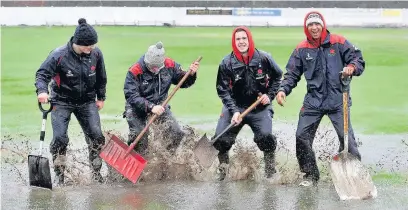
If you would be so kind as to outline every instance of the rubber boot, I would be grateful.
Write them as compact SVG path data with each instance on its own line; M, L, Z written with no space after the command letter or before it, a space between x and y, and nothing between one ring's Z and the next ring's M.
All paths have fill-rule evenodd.
M102 158L98 155L100 150L100 146L99 148L89 148L89 160L92 172L92 178L91 176L92 181L100 183L103 183L104 181L102 176L100 173L100 172L102 165Z
M57 185L64 185L64 175L66 164L66 156L64 155L53 155L54 170L55 174L54 183Z
M104 180L100 172L102 164L102 159L100 158L96 158L91 161L92 172L92 181L100 183L103 183L104 181Z
M228 171L229 163L229 159L228 152L224 153L219 153L218 156L219 162L220 164L218 168L218 172L219 176L218 179L219 181L223 181L225 178Z
M275 162L275 156L274 152L264 152L265 171L265 174L266 178L270 178L276 173Z

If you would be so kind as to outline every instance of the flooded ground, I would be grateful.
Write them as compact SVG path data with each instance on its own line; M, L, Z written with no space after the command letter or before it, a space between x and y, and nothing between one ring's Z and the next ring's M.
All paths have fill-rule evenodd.
M143 184L135 186L122 185L122 186L103 185L79 187L67 187L53 190L31 189L24 187L20 188L9 186L7 192L2 191L2 209L73 209L77 210L88 209L184 209L218 209L222 210L231 209L291 209L357 209L361 210L406 209L408 192L406 186L398 186L390 187L386 185L377 185L380 195L377 199L371 200L342 202L338 200L334 189L328 185L310 188L302 188L284 185L275 186L249 181L242 181L222 183L212 182L180 181Z
M408 202L408 183L396 183L376 182L379 198L362 201L340 201L330 180L327 169L327 158L337 151L338 141L330 125L320 127L314 145L322 177L318 187L302 188L297 186L300 175L295 156L294 125L282 123L274 125L278 139L278 169L282 176L279 185L271 185L263 180L263 167L262 154L252 141L252 134L248 126L244 128L230 154L231 161L229 174L224 182L215 181L217 160L208 170L199 165L191 150L204 131L210 137L215 126L214 122L196 124L189 122L194 128L186 127L187 136L174 156L162 149L168 142L160 132L159 125L154 125L150 139L155 139L149 146L148 165L145 169L139 183L135 185L124 179L104 164L102 172L107 181L103 184L90 183L86 149L82 134L70 135L72 144L68 153L67 186L55 187L52 191L29 187L26 158L29 153L36 153L36 142L32 145L22 137L18 141L10 137L3 137L2 148L2 161L1 184L2 198L1 203L2 209L371 209L405 209ZM357 135L363 162L374 173L381 171L403 173L408 174L408 135ZM117 130L116 134L123 138L127 135L126 126L119 126L124 130Z

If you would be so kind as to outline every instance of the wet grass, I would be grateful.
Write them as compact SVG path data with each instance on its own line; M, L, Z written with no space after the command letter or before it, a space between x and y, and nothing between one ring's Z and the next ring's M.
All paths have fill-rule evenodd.
M105 129L126 129L125 119L121 118L124 107L123 84L128 67L144 53L148 46L158 41L163 41L167 54L185 67L200 55L203 57L196 84L188 90L180 90L170 102L174 114L181 118L197 117L189 123L198 125L203 117L208 121L217 121L221 108L221 102L216 93L215 82L218 65L222 58L231 51L230 40L232 28L172 28L150 27L96 27L99 34L99 45L104 53L108 77L107 100L101 114L115 117L101 120ZM402 38L407 35L408 29L353 29L335 28L330 32L343 34L363 51L367 66L366 70L362 77L354 78L352 85L353 106L351 115L353 127L360 133L408 133L408 92L406 92L406 69L408 69L408 58L406 54L408 42ZM74 27L2 27L1 36L2 47L1 52L1 124L2 136L10 134L15 137L23 135L34 140L38 140L41 116L37 106L34 84L35 72L51 50L66 43L74 31ZM283 70L293 49L304 37L301 28L252 28L257 48L270 52ZM277 106L274 100L275 120L285 120L296 121L305 91L305 85L303 77L298 86L288 98L285 108ZM396 183L406 183L406 175L384 173L375 174L374 180ZM69 132L78 132L80 127L73 116ZM50 120L47 124L46 143L50 141L52 133ZM329 122L325 117L323 123ZM215 129L215 125L210 129Z
M179 91L171 101L172 109L177 116L217 116L221 109L221 102L216 93L215 86L216 71L222 58L231 51L230 40L232 28L172 28L150 27L96 27L99 34L99 45L104 53L108 77L107 100L101 114L119 116L123 111L124 107L123 84L128 67L144 53L148 46L158 41L163 41L168 55L186 67L201 54L203 58L196 83L191 89ZM353 127L365 133L408 133L408 92L403 90L406 86L405 71L408 67L408 58L405 50L408 46L407 41L401 38L407 34L407 29L347 29L335 28L330 32L343 34L363 51L367 64L366 72L360 77L354 79L352 86L353 107L351 116ZM35 135L40 126L41 116L37 108L34 81L35 72L50 51L56 47L65 44L73 33L74 27L2 27L1 80L2 99L1 104L2 131L6 133L22 133ZM304 37L302 29L298 28L252 28L257 48L271 52L283 70L293 49ZM297 120L298 112L302 102L305 91L304 78L290 96L284 108L278 107L274 101L275 120ZM104 121L102 123L109 127L112 122Z
M387 184L392 185L404 185L408 184L408 174L398 173L391 173L384 171L380 172L378 172L372 176L373 181Z

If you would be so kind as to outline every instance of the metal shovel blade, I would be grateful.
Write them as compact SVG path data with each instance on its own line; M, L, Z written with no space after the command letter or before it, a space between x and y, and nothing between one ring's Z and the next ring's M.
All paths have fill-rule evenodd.
M203 167L208 168L212 165L218 154L218 150L215 149L212 142L207 138L206 134L205 133L203 137L201 137L193 151L194 151L195 154L199 161L199 162Z
M345 200L358 199L363 200L377 197L377 190L374 184L368 171L359 160L350 153L342 152L334 157L330 163L330 171L333 183L338 194L341 200Z
M138 154L132 149L128 155L126 152L129 147L116 136L108 133L109 140L106 144L101 151L100 156L105 162L114 168L125 177L135 184L138 180L147 163L147 162L142 156Z
M52 184L50 171L49 162L48 158L36 155L29 155L28 158L29 181L30 186L34 186L44 188L52 189Z

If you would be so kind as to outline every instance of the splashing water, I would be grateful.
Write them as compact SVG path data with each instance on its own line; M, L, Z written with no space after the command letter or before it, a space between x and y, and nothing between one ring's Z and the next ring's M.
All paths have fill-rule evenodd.
M173 155L165 149L171 141L167 138L168 134L164 133L163 126L169 125L152 123L150 130L148 152L146 158L148 162L139 182L157 182L171 180L183 180L216 181L217 167L219 163L217 158L209 169L202 167L192 151L201 136L195 129L189 126L181 126L186 135ZM262 181L264 176L263 154L250 137L238 138L230 152L230 165L226 180L249 180ZM2 160L2 169L11 171L23 185L28 185L28 178L27 157L29 153L38 153L37 149L31 146L36 143L30 140L25 136L21 135L15 138L4 135L1 148ZM277 168L281 176L280 184L291 184L297 182L302 175L299 170L296 159L295 148L295 131L293 126L283 125L282 128L277 128L278 132L274 133L278 141L276 153ZM91 184L91 170L89 162L87 145L74 147L70 142L67 153L66 183L70 185L86 185ZM336 133L321 125L317 132L313 146L318 161L321 174L321 181L330 181L327 159L337 152L339 145ZM105 163L101 172L106 179L106 183L131 183ZM115 134L125 142L127 138L127 132L107 131ZM71 139L84 139L83 134L79 134ZM42 154L51 160L51 156L48 151ZM408 165L408 161L402 163L400 159L399 166ZM50 160L51 173L53 173L53 164ZM406 151L403 155L408 154L408 144ZM381 161L376 165L381 167ZM360 146L362 143L357 139Z

